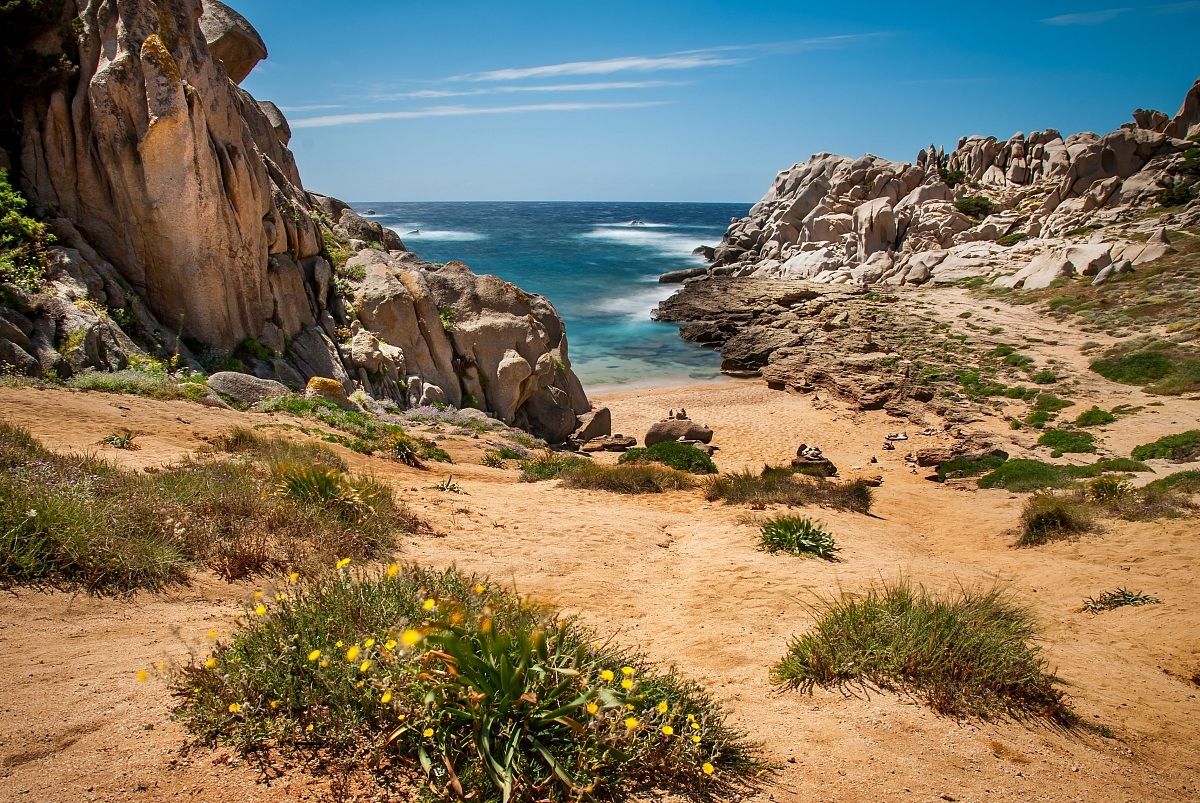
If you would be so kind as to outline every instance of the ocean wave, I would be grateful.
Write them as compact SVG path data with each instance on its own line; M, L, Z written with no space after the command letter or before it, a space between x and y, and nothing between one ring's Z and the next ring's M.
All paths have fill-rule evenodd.
M389 226L389 228L405 239L436 241L475 241L487 239L487 235L482 233L467 231L427 229L416 227Z
M585 238L604 240L629 246L647 248L669 257L686 257L692 260L701 259L691 253L699 246L705 244L701 238L689 235L648 231L643 226L631 227L626 226L620 227L598 226L580 236Z
M667 298L678 288L673 286L656 284L653 288L640 290L625 295L602 300L592 305L592 309L611 314L624 316L634 321L639 322L650 320L651 314L663 300Z

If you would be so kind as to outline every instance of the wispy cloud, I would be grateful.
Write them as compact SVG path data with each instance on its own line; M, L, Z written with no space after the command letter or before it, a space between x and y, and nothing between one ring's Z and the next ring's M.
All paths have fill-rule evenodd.
M620 57L591 61L580 61L530 67L501 69L459 76L454 79L469 81L507 81L575 75L600 75L624 72L649 72L667 70L683 70L740 64L749 59L742 57L720 57L712 54L699 52L691 54L650 57L638 56Z
M510 85L481 88L447 89L432 89L390 93L377 93L370 96L373 100L426 99L478 96L493 94L574 92L634 90L675 86L686 86L688 82L649 80L647 81L624 81L527 85Z
M344 108L343 104L309 104L307 105L279 106L280 111L291 113L301 113L315 111L319 111Z
M557 103L533 104L493 107L446 106L412 110L340 114L298 119L291 122L291 129L339 126L386 120L400 120L442 117L455 117L542 112L564 112L643 108L664 105L666 101L646 101L623 103Z
M1175 2L1144 6L1137 9L1130 7L1117 7L1084 12L1058 15L1042 19L1042 23L1058 26L1097 26L1111 21L1127 12L1136 11L1161 15L1166 14L1178 14L1200 9L1200 0L1186 0L1182 2Z

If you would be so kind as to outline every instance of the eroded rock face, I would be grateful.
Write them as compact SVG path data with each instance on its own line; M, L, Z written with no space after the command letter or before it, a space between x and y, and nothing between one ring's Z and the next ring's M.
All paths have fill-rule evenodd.
M208 44L212 56L222 63L230 79L239 84L247 77L255 65L267 57L266 45L251 24L241 15L219 0L203 0L203 13L200 18L200 27Z
M995 279L1021 273L1044 253L1064 246L1073 233L1088 225L1134 221L1168 188L1180 183L1185 137L1200 132L1200 80L1172 119L1159 112L1138 110L1130 124L1104 136L1084 132L1067 137L1054 130L1017 133L1005 141L983 136L962 137L951 154L932 146L920 152L914 162L894 162L868 154L858 159L821 153L778 174L768 191L744 219L733 221L713 255L713 275L783 279L806 279L827 284L919 284L982 276ZM991 214L961 203L978 194L994 204ZM970 248L1001 243L993 253ZM1022 249L1004 250L1019 240ZM1043 259L1032 272L1045 271Z

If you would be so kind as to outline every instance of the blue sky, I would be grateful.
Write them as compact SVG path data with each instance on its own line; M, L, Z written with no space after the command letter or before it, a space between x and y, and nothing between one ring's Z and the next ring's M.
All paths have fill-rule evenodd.
M1195 34L1200 28L1200 1L1155 3L1011 2L1004 3L784 2L437 2L229 0L261 32L271 54L242 84L257 97L282 106L294 129L292 144L307 187L350 200L627 200L754 201L766 190L775 172L820 151L908 160L930 142L952 149L961 135L979 133L1000 136L1039 129L1110 131L1140 105L1173 113L1200 71Z

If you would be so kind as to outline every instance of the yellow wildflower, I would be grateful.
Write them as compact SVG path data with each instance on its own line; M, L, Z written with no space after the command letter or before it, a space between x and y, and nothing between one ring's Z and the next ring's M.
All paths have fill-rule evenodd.
M143 669L139 669L136 673L136 678L137 682L142 683L148 681L148 674L147 670Z
M427 612L433 610L436 606L436 602L433 598L429 598L424 601L423 606L423 610Z
M660 713L668 713L668 705L664 700L656 705L656 710Z
M607 682L611 682L614 678L614 674L611 670L605 669L600 672L600 676L603 681Z
M410 628L405 630L401 636L401 643L407 648L411 648L421 641L422 637L419 631Z
M482 584L478 584L474 586L474 590L476 594L483 594L486 590L486 586Z
M253 598L255 602L260 601L263 597L265 593L261 590L256 590L253 594Z
M690 727L694 730L698 730L700 729L700 725L694 721L690 722Z
M300 576L298 572L291 572L288 578L289 582L294 584L298 582Z
M236 713L240 712L241 708L241 704L234 702L236 703L231 703L228 707L228 712L237 714Z
M368 659L362 662L359 667L359 671L364 673L368 671L372 665L372 661Z
M318 649L314 649L308 654L307 659L308 661L313 662L317 661L321 655L321 651Z
M434 734L434 730L431 728L425 728L422 735L426 738L431 738Z
M338 640L335 644L335 647L340 648L344 645L342 640Z
M326 668L330 665L330 661L327 659L322 659L319 664L320 668Z
M267 610L266 606L260 603L255 608L255 614L261 616L266 614Z
M314 729L314 728L313 724L308 724L306 727L306 733L312 733Z
M632 730L637 728L640 724L638 720L634 717L630 716L625 719L624 723L627 729Z
M345 654L346 660L352 662L356 660L361 652L360 648L357 644L350 647Z
M337 570L341 570L347 567L351 563L351 558L346 558L339 559L336 563L335 566Z
M376 641L374 638L367 638L363 644L364 648L369 649L375 645Z
M389 578L393 578L397 575L399 571L399 567L397 563L392 563L387 567L386 572L386 576Z
M701 742L701 737L698 735L693 735L691 738L692 742L697 744Z
M206 634L208 639L213 640L217 639L218 635L217 631L214 629L209 629Z
M596 714L598 710L598 705L594 702L589 702L586 707L587 712L590 714Z
M280 602L286 600L286 596L283 592L275 594L275 601Z
M709 762L705 762L702 766L702 771L707 775L712 775L715 769L713 765Z
M214 669L217 665L217 660L213 657L209 657L205 662L205 668L210 669Z
M661 729L662 734L669 737L674 735L674 730L672 726L668 725L663 725Z
M622 674L627 677L631 677L634 673L634 669L629 666L624 666L621 670Z
M365 681L358 681L355 685L356 690L357 689L362 689L365 685Z
M380 701L382 704L386 704L392 701L393 695L391 690L387 690L381 695Z
M695 720L695 715L693 714L689 714L688 713L687 718L689 722L694 722Z
M389 652L395 649L397 645L397 641L394 639L388 639L383 646L384 650Z
M620 684L623 689L628 690L632 689L634 683L628 677L622 680Z
M273 710L277 710L280 705L280 700L273 700L269 702L269 707Z

